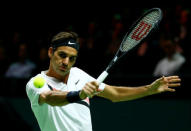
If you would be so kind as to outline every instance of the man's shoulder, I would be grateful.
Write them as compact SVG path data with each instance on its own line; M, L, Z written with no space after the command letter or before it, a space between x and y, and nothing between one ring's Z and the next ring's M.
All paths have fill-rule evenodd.
M87 73L81 69L77 67L72 67L71 69L72 73Z
M89 76L90 75L83 70L77 67L72 67L71 69L71 73L75 75L81 76L81 77L85 76Z
M79 68L75 67L74 66L71 70L71 74L74 76L79 78L82 79L90 80L90 81L94 80L94 78L83 70Z
M44 76L40 73L38 74L34 75L36 76L31 77L27 83L27 85L29 85L33 84L34 79L37 77L42 77Z

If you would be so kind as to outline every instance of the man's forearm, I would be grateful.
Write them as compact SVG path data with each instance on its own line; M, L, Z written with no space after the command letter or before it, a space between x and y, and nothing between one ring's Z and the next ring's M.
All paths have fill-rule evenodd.
M164 77L164 76L157 79L149 85L138 87L124 87L112 86L106 85L104 91L97 95L108 99L109 99L115 102L121 101L125 101L137 99L146 96L156 94L164 92L175 92L175 88L174 90L173 87L177 87L180 86L181 78L180 80L179 76L172 76Z
M69 103L66 98L67 94L67 92L59 91L47 91L49 92L44 92L40 94L39 99L39 104L47 103L48 104L52 106L61 106L65 105Z
M118 89L117 88L118 95L118 99L115 101L125 101L132 100L144 97L150 95L149 90L148 92L149 85L145 85L147 86L135 87L117 87Z
M100 93L99 96L109 99L114 102L125 101L127 101L136 99L144 97L150 95L149 91L148 90L148 89L150 85L143 86L139 87L123 87L113 86L109 86L107 85L103 92L104 93Z

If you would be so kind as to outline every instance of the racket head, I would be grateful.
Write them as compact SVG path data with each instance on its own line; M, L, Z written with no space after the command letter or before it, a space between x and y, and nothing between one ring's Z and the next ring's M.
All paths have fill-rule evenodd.
M124 37L120 46L119 51L124 53L130 50L137 45L147 37L150 33L156 29L161 21L163 16L162 14L162 10L159 8L152 8L147 11L136 21L134 23L130 28L129 30Z
M162 12L160 8L152 8L147 11L138 19L133 24L125 35L122 41L118 50L115 55L115 56L109 64L106 69L107 73L116 62L130 50L135 47L135 46L139 44L153 31L157 28L162 19Z

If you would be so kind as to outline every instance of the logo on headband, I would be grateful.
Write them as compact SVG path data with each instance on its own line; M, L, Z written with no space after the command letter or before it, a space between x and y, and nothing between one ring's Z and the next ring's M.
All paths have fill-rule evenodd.
M75 44L76 43L71 43L69 40L68 44L71 45Z
M63 39L59 39L61 40L54 41L52 44L53 47L56 48L60 46L69 46L76 49L78 52L79 48L79 43L78 43L73 39L65 39L67 40Z

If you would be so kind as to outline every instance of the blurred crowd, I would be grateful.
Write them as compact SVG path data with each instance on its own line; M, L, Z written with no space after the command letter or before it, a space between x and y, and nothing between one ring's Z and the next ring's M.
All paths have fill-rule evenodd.
M121 9L111 10L107 17L105 14L99 15L94 12L91 17L84 20L82 24L68 23L63 26L48 30L32 32L28 31L22 31L16 30L8 32L1 32L0 43L0 78L4 80L4 78L17 80L20 79L28 79L43 70L48 69L49 63L49 59L47 53L51 37L60 31L73 31L79 34L80 50L76 65L86 71L93 76L96 77L103 71L113 57L121 42L123 37L133 23L144 11L148 10L148 8L119 8ZM191 71L190 67L191 63L191 59L190 32L190 9L178 4L171 8L162 7L163 17L158 29L138 46L132 50L113 68L112 72L115 76L132 75L148 75L156 77L165 75L165 76L177 74L191 76ZM12 82L13 86L16 83Z

